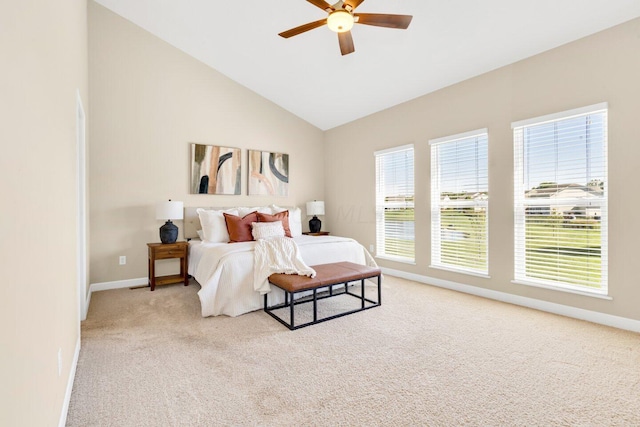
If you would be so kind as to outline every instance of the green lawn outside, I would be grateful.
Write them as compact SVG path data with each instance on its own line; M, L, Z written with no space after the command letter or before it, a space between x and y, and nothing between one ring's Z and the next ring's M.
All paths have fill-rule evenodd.
M537 278L560 281L572 284L584 286L600 287L602 266L601 259L601 231L599 222L566 222L560 217L547 217L540 219L530 217L526 224L526 255L527 276Z
M414 221L415 216L414 215L414 208L405 208L401 209L385 209L385 221Z
M487 216L484 210L477 211L472 208L464 209L441 209L441 260L442 264L482 271L487 271L487 257L486 246Z
M394 238L385 238L385 254L404 258L415 259L415 240L406 240ZM385 209L385 221L401 221L414 221L414 208L403 208L399 209Z
M528 277L568 283L583 286L600 287L602 267L601 256L601 233L599 221L566 221L561 217L542 216L538 217L528 217L526 225L526 271ZM441 249L441 264L483 271L487 270L487 258L486 247L483 243L487 228L485 212L471 209L443 209L441 215L442 232ZM402 257L415 258L415 240L404 240L387 238L385 242L387 254ZM389 221L414 221L414 208L390 210L385 211L385 219Z
M414 259L415 257L415 245L413 240L406 240L387 238L385 241L385 251L386 255L398 256L399 257Z

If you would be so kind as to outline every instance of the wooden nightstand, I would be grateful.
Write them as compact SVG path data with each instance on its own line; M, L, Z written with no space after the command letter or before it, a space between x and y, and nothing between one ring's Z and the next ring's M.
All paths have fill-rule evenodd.
M157 243L148 243L148 264L149 284L153 292L156 285L160 285L184 282L185 287L188 285L189 277L187 272L188 268L188 242L176 242L167 244ZM180 258L180 274L156 277L155 274L155 261L162 259L172 259L174 258Z
M314 233L310 232L305 232L301 233L304 235L317 236L326 236L330 234L330 232L326 231L321 231L319 232Z

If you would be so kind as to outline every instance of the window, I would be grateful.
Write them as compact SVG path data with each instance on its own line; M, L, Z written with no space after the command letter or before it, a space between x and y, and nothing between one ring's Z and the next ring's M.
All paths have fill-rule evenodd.
M515 282L584 293L607 294L607 104L600 104L579 109L512 124L514 134L515 194Z
M432 229L431 248L431 266L444 268L467 273L488 274L487 238L488 180L488 164L487 160L488 142L487 129L475 131L430 141L431 147L431 222Z
M375 152L376 170L376 232L377 256L405 262L415 262L414 201L414 155L413 144L386 150Z

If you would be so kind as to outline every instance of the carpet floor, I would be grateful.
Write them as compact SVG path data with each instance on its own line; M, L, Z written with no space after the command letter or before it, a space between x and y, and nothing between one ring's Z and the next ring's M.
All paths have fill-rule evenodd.
M640 334L615 329L386 276L383 282L383 306L291 332L261 310L237 317L201 317L197 282L189 286L167 285L150 292L148 288L111 290L93 293L87 320L82 324L82 344L67 421L68 426L557 426L640 426Z

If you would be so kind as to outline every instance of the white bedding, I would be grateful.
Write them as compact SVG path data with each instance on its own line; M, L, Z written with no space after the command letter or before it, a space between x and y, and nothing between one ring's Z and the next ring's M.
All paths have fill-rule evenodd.
M202 317L221 315L236 316L263 308L263 296L254 289L254 248L257 242L225 243L207 243L199 241L190 241L189 272L201 285L201 289L198 293L201 303ZM304 236L294 237L303 261L310 266L328 263L346 261L364 265L376 266L375 262L363 246L353 239L331 236ZM269 294L269 305L276 304L284 301L284 293L275 287Z

